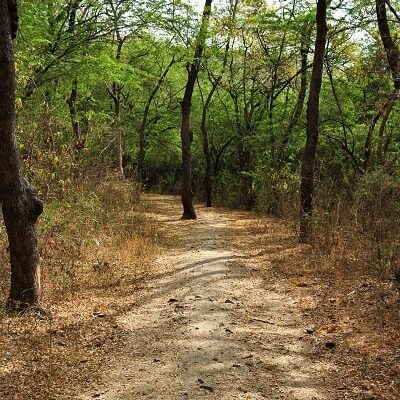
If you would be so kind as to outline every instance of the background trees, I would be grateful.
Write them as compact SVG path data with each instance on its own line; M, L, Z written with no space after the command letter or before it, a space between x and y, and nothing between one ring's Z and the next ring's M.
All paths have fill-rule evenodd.
M71 171L83 171L100 164L125 170L125 175L133 177L135 170L146 188L179 193L180 123L179 103L184 93L187 63L191 62L200 26L200 16L185 2L99 2L45 2L40 10L28 0L21 2L22 29L17 44L18 88L17 92L20 144L26 165L35 165L31 176L46 196L62 196L72 178ZM246 0L219 3L212 17L192 101L191 125L193 133L193 182L199 195L213 191L216 201L236 207L256 208L286 216L299 197L299 182L302 155L306 136L305 105L308 95L316 31L314 2L290 1L271 3ZM375 6L372 2L348 1L332 3L327 19L331 28L327 38L321 93L320 149L317 154L316 171L317 191L325 185L323 181L335 171L339 186L348 194L356 189L347 183L379 167L395 172L397 145L395 126L397 107L391 87L391 77L379 34ZM395 13L387 22L392 31L396 30ZM118 34L123 43L118 53Z
M381 206L372 213L363 214L363 218L380 219L380 228L369 234L390 238L384 227L390 219L385 210L396 209L398 203L393 194L399 178L399 112L397 82L398 69L395 37L398 29L397 3L359 0L333 1L327 11L328 34L326 44L314 47L317 31L315 2L290 0L275 2L257 0L221 1L214 5L205 36L200 12L185 1L100 1L72 0L44 1L40 8L31 0L20 0L21 31L16 42L18 143L27 176L47 202L67 196L80 177L103 167L113 169L146 189L181 194L181 100L185 99L184 126L184 149L190 144L191 157L184 156L186 169L192 165L192 173L185 176L183 188L190 206L193 190L201 198L228 206L259 210L293 219L296 234L299 227L300 181L315 183L313 215L316 223L315 234L337 241L335 229L343 224L365 231L374 223L360 222L359 213L380 183ZM312 102L314 91L307 88L313 80L312 68L318 67L322 68L318 148L310 164L315 167L313 179L301 169L307 135L306 102ZM189 71L197 72L191 75L191 96L184 96ZM311 213L303 198L303 215ZM397 251L393 242L387 254ZM317 116L312 106L309 119ZM200 42L202 50L193 56Z

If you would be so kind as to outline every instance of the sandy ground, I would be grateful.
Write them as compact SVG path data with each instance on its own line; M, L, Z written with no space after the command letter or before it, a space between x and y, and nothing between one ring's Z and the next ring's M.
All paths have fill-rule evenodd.
M143 398L154 399L285 399L292 400L332 399L336 398L323 377L330 366L312 356L312 345L299 306L300 299L266 284L256 273L251 273L252 259L235 244L235 214L221 213L217 210L198 208L198 221L180 221L180 204L178 198L163 196L147 196L149 215L159 221L161 231L168 240L157 261L159 273L140 294L139 305L116 321L126 333L125 348L110 363L101 383L79 398L84 399L130 400Z

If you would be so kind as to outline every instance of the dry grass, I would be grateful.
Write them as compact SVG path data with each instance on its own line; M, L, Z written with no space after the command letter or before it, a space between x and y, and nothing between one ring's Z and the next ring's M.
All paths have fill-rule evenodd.
M154 205L161 198L148 202L152 209L140 204L128 184L112 177L92 179L69 191L66 200L49 204L40 224L41 256L44 275L44 304L51 310L52 318L42 319L30 314L11 318L4 314L0 316L0 400L76 399L76 393L92 386L100 377L102 365L106 365L111 353L123 347L125 333L116 322L117 318L139 302L137 291L147 276L159 273L152 265L156 252L181 245L178 235L172 230L163 232L152 219L178 220L179 215L158 215ZM227 216L232 222L228 242L245 255L242 266L265 280L265 284L279 291L289 292L299 300L305 328L312 327L314 332L308 336L313 346L313 357L326 360L330 368L323 372L332 387L337 387L337 398L360 400L375 399L396 400L400 398L400 333L399 294L394 285L368 263L372 252L361 247L370 239L342 225L321 224L319 246L313 247L298 244L297 235L279 219L258 217L250 213L228 211ZM0 291L2 298L6 299L8 283L7 257L4 240L0 245ZM337 347L331 351L325 348L326 341L334 341Z
M233 224L231 242L249 257L242 265L264 277L266 285L280 291L284 291L297 297L303 316L304 328L312 328L313 332L309 337L314 348L313 357L326 360L326 365L332 365L331 369L325 371L327 382L337 387L337 399L370 400L374 399L396 400L400 398L400 294L393 283L388 280L386 275L376 271L367 264L370 254L360 248L362 242L355 240L338 240L335 244L328 247L301 245L292 229L284 226L280 219L257 217L249 213L238 213ZM324 344L332 340L336 345L335 350L327 350Z
M27 314L15 317L0 312L0 398L4 400L65 399L77 397L73 394L89 385L99 377L102 365L106 362L108 352L118 347L124 339L124 333L114 320L137 301L135 293L144 278L152 273L158 238L155 222L143 216L141 203L129 183L112 176L96 178L92 176L69 190L67 197L61 201L54 201L48 204L40 222L39 231L43 280L43 305L51 312L51 317L45 318ZM9 281L9 273L4 229L0 227L0 293L2 300L6 299Z

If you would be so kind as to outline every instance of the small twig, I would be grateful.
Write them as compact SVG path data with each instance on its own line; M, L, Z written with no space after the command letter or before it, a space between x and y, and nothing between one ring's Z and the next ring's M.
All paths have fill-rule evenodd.
M254 317L250 318L251 321L255 321L264 323L272 325L275 325L275 323L271 321L266 320L258 318L252 318Z

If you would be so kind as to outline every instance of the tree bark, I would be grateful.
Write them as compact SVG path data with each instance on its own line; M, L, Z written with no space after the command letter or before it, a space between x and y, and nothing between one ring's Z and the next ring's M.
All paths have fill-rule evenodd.
M151 105L154 99L161 87L168 73L176 61L175 60L175 55L164 71L150 95L147 101L139 129L139 150L137 158L137 179L139 179L142 183L144 179L144 167L146 152L147 143L146 142L146 129Z
M389 146L390 142L390 135L387 136L385 141L385 133L387 124L394 107L397 101L399 93L396 91L394 96L391 96L391 101L389 101L387 106L384 112L382 120L379 129L378 133L377 150L377 165L384 166L386 162L386 152L384 148L387 150L387 146Z
M82 149L83 149L85 140L82 136L78 116L77 104L78 96L78 79L76 78L72 81L70 94L67 100L69 110L72 132L72 144L74 159L74 172L75 177L78 173L78 169L77 166ZM69 5L68 16L68 32L71 36L75 34L76 21L78 9L80 4L81 0L72 0Z
M206 207L212 207L212 164L207 125L207 117L208 109L212 99L214 93L217 88L219 80L213 83L212 88L203 106L201 123L201 127L203 146L203 152L205 159L206 166L205 170L204 181L205 195Z
M229 31L227 41L225 47L224 55L221 74L213 80L210 79L211 83L211 89L203 105L201 124L201 128L203 145L203 152L206 165L204 179L205 196L206 206L208 207L212 207L212 194L213 188L212 165L212 160L210 148L210 144L207 125L207 120L208 110L214 95L217 89L220 84L228 62L228 55L231 43L233 26L235 21L238 3L238 0L234 0L231 4L231 10Z
M12 37L15 37L17 26L15 7L15 2L8 2L2 1L0 5L0 137L0 201L9 243L11 271L11 286L7 306L12 309L23 309L33 306L38 306L40 302L40 270L38 264L38 258L36 227L36 222L43 209L42 203L37 199L32 189L23 179L21 173L19 156L16 143L15 100L15 78L14 59L12 43ZM13 3L13 7L9 9L9 3Z
M316 18L317 28L313 66L310 87L307 109L307 136L303 159L300 191L301 203L300 238L301 242L306 243L312 241L312 219L313 209L314 183L315 161L319 135L319 105L323 71L323 64L328 30L326 17L328 2L327 0L318 0L317 5L317 14Z
M115 153L116 165L118 173L124 178L123 162L122 141L122 134L120 114L121 104L120 95L120 91L117 84L113 83L113 91L114 97L113 95L114 107L114 124L115 146Z
M393 83L396 91L400 91L400 76L399 72L400 60L400 54L399 49L392 37L388 21L386 10L386 6L387 0L376 0L376 10L378 26L380 34L381 39L386 53L389 66L392 76Z
M376 0L376 9L377 21L380 35L386 54L389 67L391 72L394 89L394 91L385 105L375 118L372 123L369 131L367 137L365 149L366 149L365 154L364 169L367 170L370 162L371 155L372 139L373 131L378 120L382 117L382 119L378 134L377 153L377 163L381 165L385 163L383 146L385 129L391 113L400 96L400 51L395 41L392 36L388 21L386 6L388 5L392 12L393 10L387 0ZM391 138L388 134L385 145L385 154Z
M85 144L85 137L86 136L82 135L80 123L78 117L77 103L78 93L78 80L74 79L71 86L71 91L69 96L67 102L69 110L72 133L72 148L73 152L74 162L73 170L74 176L78 176L78 164L82 150Z
M208 28L208 24L211 13L212 0L206 0L203 13L199 35L198 35L195 49L194 58L189 68L188 78L183 99L181 103L181 111L182 115L181 128L182 158L182 170L181 179L183 212L182 219L195 219L197 218L193 203L194 195L192 185L192 164L191 145L193 138L193 134L190 122L192 103L192 97L200 66L201 59L206 39Z
M305 34L302 38L300 51L301 55L301 70L300 89L295 107L283 137L278 154L277 161L280 167L284 162L284 156L286 148L291 138L294 129L298 124L303 112L304 105L306 97L307 87L307 78L308 70L307 72L308 62L308 48L307 44L308 36L306 39Z
M119 175L124 178L125 176L123 166L123 156L122 139L121 116L121 94L123 89L123 85L114 82L111 87L107 89L114 103L114 117L113 121L114 135L115 143L114 141L115 151L115 155L116 169ZM115 32L117 43L116 60L120 62L122 55L122 49L124 44L127 37L123 38L120 34L119 30L117 28ZM115 9L113 13L116 13Z

